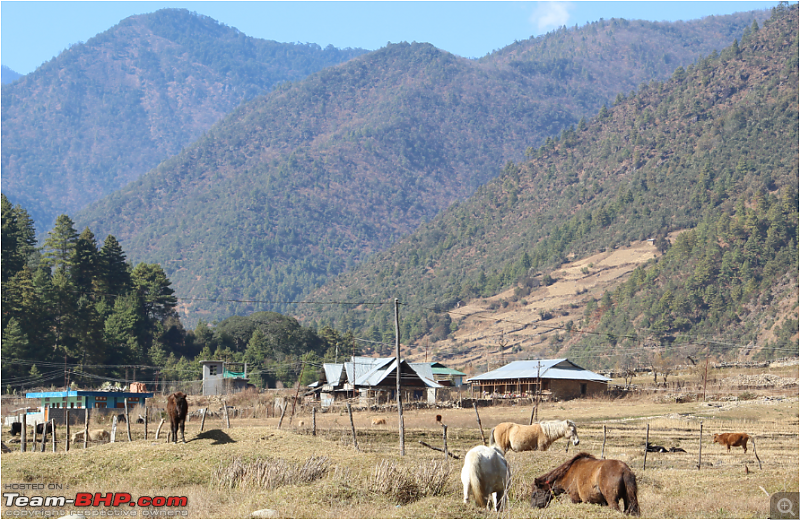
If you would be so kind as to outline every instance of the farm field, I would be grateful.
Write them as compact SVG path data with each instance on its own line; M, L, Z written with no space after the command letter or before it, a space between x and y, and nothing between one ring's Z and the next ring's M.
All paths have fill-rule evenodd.
M506 511L498 513L479 510L473 503L462 504L460 472L465 451L482 442L474 409L405 409L405 456L400 457L397 413L353 412L358 450L354 447L347 409L316 414L316 436L312 436L310 413L284 419L281 430L277 418L231 418L231 429L218 417L207 417L203 433L198 419L187 422L187 445L165 443L163 428L158 442L153 440L157 424L150 424L148 441L143 440L143 425L131 424L134 440L61 451L41 453L8 453L2 455L2 484L58 484L68 499L79 493L128 493L135 499L142 496L188 497L186 507L158 507L80 508L85 516L128 516L170 518L247 518L256 510L269 509L282 518L604 518L625 516L606 507L572 503L563 495L544 510L530 508L530 482L581 450L600 456L606 427L605 457L627 462L637 476L642 517L651 518L768 518L770 493L798 490L798 400L795 387L788 396L737 401L659 403L651 396L616 399L600 398L541 404L540 420L568 418L576 421L581 444L565 453L566 439L559 440L546 452L507 453L513 477ZM485 436L499 422L510 421L528 424L532 407L519 405L478 408ZM761 469L752 449L725 448L711 442L713 433L744 432L754 436ZM686 449L686 453L648 453L644 471L644 443L648 423L651 444ZM438 413L447 428L448 449L462 458L455 460L421 445L419 440L441 449L444 429L434 421ZM3 501L2 517L47 516L33 508L7 507ZM697 467L701 420L703 425L701 469ZM371 426L375 416L386 417L387 425ZM44 496L62 493L23 491ZM124 424L116 439L126 439Z

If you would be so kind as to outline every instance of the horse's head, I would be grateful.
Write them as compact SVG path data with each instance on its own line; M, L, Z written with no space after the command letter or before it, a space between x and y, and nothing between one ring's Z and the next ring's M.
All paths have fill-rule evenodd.
M543 508L547 507L552 500L553 494L550 484L545 478L540 477L535 479L532 485L531 500L531 506L534 507Z
M567 435L574 446L576 446L580 443L578 436L576 426L574 422L568 419L568 431Z

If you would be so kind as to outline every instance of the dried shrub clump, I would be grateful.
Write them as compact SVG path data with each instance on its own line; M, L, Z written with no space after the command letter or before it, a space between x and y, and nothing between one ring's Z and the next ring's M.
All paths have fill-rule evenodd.
M448 464L434 460L429 463L420 464L413 468L401 468L395 463L384 459L377 464L368 487L374 493L387 496L400 504L407 504L428 496L437 496L445 493L450 471Z
M222 488L261 488L272 489L289 484L311 483L324 477L330 468L330 463L327 457L311 457L302 464L293 463L282 459L258 459L245 463L240 457L227 464L222 464L212 473L211 480L212 484Z

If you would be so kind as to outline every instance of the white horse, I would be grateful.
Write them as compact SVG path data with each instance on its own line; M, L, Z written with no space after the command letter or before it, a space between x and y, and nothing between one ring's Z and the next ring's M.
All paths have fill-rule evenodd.
M515 452L528 451L546 451L553 442L560 438L567 436L572 443L577 446L579 442L575 423L570 420L557 420L553 421L545 421L529 425L521 425L509 422L498 424L490 433L490 445L497 445L505 453L510 449Z
M505 495L510 483L511 474L501 449L496 446L489 447L480 445L469 450L465 457L461 475L464 493L463 499L464 503L468 503L470 493L480 508L486 508L488 504L488 498L491 494L495 511L499 511L505 503Z

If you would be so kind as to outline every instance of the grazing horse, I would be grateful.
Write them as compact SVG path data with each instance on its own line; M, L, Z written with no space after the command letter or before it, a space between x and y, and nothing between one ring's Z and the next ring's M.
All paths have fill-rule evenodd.
M731 446L738 447L743 447L745 455L747 452L747 443L750 437L745 433L724 433L722 434L714 434L712 443L718 443L727 447L727 451L730 452Z
M564 493L568 494L573 503L583 502L596 504L607 505L619 511L618 501L622 499L625 507L624 513L637 516L640 514L637 493L636 477L627 464L618 460L600 460L588 453L582 452L553 470L535 479L532 486L531 505L540 508L546 507L554 496Z
M170 418L171 432L168 441L172 441L173 443L177 443L177 434L179 427L183 443L186 443L184 434L185 424L188 409L188 405L186 399L186 394L179 391L172 394L168 397L167 412Z
M559 420L557 421L546 421L530 425L522 425L508 422L498 424L490 433L490 444L496 444L505 453L510 449L515 452L528 451L546 451L553 442L567 435L573 444L578 446L579 442L575 423L570 420Z
M495 512L499 510L505 502L505 495L510 483L510 470L501 450L496 446L486 446L480 445L474 447L466 454L461 474L461 479L463 486L463 500L465 504L469 501L470 494L480 508L486 508L488 504L488 496L492 496Z

